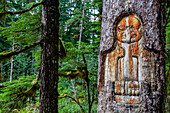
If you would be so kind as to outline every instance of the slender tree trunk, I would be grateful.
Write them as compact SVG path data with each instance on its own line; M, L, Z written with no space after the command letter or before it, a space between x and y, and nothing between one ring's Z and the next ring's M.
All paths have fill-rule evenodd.
M12 55L11 61L11 65L10 76L10 82L12 82L13 70L13 63L14 59ZM13 40L12 51L14 51L14 38Z
M2 84L4 81L4 77L2 72L3 68L2 62L0 65L0 79Z
M18 79L19 81L20 69L20 62L17 63L19 63L18 66L18 71L17 69L18 73Z
M58 90L57 92L58 84L58 48L59 30L59 1L57 0L44 0L44 2L42 8L42 27L43 25L42 32L42 36L43 42L41 46L42 46L41 61L41 65L40 84L40 107L39 112L42 113L58 113Z
M88 108L88 113L91 113L91 106L92 108L91 101L90 97L91 99L90 95L89 86L90 82L88 80L86 84L87 89L88 99L88 106L89 110Z
M83 23L84 19L85 11L86 0L84 0L83 15L82 14L81 26L79 39L79 44L78 49L80 49L80 45L82 36L83 27Z
M150 1L142 0L103 0L102 26L101 33L100 48L99 52L98 85L98 113L110 113L114 112L119 113L165 113L165 96L166 92L165 87L165 58L164 53L165 49L165 27L166 23L165 19L166 11L166 0L148 0Z

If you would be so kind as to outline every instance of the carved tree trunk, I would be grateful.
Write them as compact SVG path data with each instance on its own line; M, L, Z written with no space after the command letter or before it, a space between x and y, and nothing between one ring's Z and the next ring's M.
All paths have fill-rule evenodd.
M57 92L58 84L58 48L59 30L59 1L57 0L44 0L43 6L42 9L42 27L43 25L42 33L42 37L43 41L42 46L41 61L41 65L40 84L40 107L39 112L42 113L58 113L58 90Z
M165 111L164 107L165 101L165 58L164 54L165 40L165 28L166 0L148 0L150 1L142 0L103 0L102 24L100 45L99 54L98 82L98 113L160 113L164 113Z

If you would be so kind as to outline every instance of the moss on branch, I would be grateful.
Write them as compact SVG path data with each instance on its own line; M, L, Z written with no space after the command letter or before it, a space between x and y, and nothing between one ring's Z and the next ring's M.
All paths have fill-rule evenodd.
M32 44L28 46L26 46L22 49L8 52L4 53L0 53L0 62L6 59L8 59L15 55L19 55L18 54L23 52L27 50L40 44L42 42L40 41L37 42Z
M69 72L66 72L62 73L64 72L59 72L59 76L64 77L71 79L75 79L78 78L82 79L86 82L89 82L90 81L88 77L88 71L86 67L78 67L77 69L68 71Z

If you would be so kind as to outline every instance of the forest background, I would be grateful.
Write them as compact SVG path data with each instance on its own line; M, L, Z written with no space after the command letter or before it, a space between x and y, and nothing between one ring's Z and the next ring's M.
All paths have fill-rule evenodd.
M0 113L10 113L12 112L19 113L38 112L39 102L39 72L41 57L41 47L39 44L41 36L42 26L41 19L42 11L41 0L1 0L0 3ZM59 52L60 56L59 63L59 80L58 84L59 100L59 113L67 113L86 112L89 108L92 113L97 113L97 83L98 51L100 43L100 36L102 13L102 4L101 0L59 0L60 4L60 28L59 33L60 37L59 44ZM169 88L170 62L170 21L169 17L170 13L170 7L167 7L167 16L166 39L166 49L165 53L166 57L166 77L167 75L166 84L167 86L166 109L168 113L168 107L170 110L170 105L168 105L168 95L170 96ZM7 58L2 57L5 53L9 53L13 52L22 51L21 53L11 57ZM17 14L8 14L6 15L1 12L16 12L25 10L30 9L29 11L23 13Z

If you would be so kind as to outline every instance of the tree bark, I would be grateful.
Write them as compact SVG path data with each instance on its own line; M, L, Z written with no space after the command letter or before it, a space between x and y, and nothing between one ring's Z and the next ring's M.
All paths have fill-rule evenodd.
M40 84L40 107L39 112L42 113L58 113L58 90L57 92L58 84L58 48L59 30L59 1L57 0L44 0L42 8L42 27L43 25L42 32L42 38L44 42L42 43L41 64Z
M103 0L102 24L100 44L99 54L98 75L98 113L110 113L114 112L123 113L131 113L135 112L140 113L164 113L165 111L164 107L165 103L165 96L166 92L165 87L165 58L164 53L165 49L165 27L166 23L165 19L166 11L166 0L152 0L148 1L144 0ZM137 25L139 27L132 28ZM132 33L135 36L131 37ZM137 39L131 39L135 37ZM120 34L124 33L125 35Z

